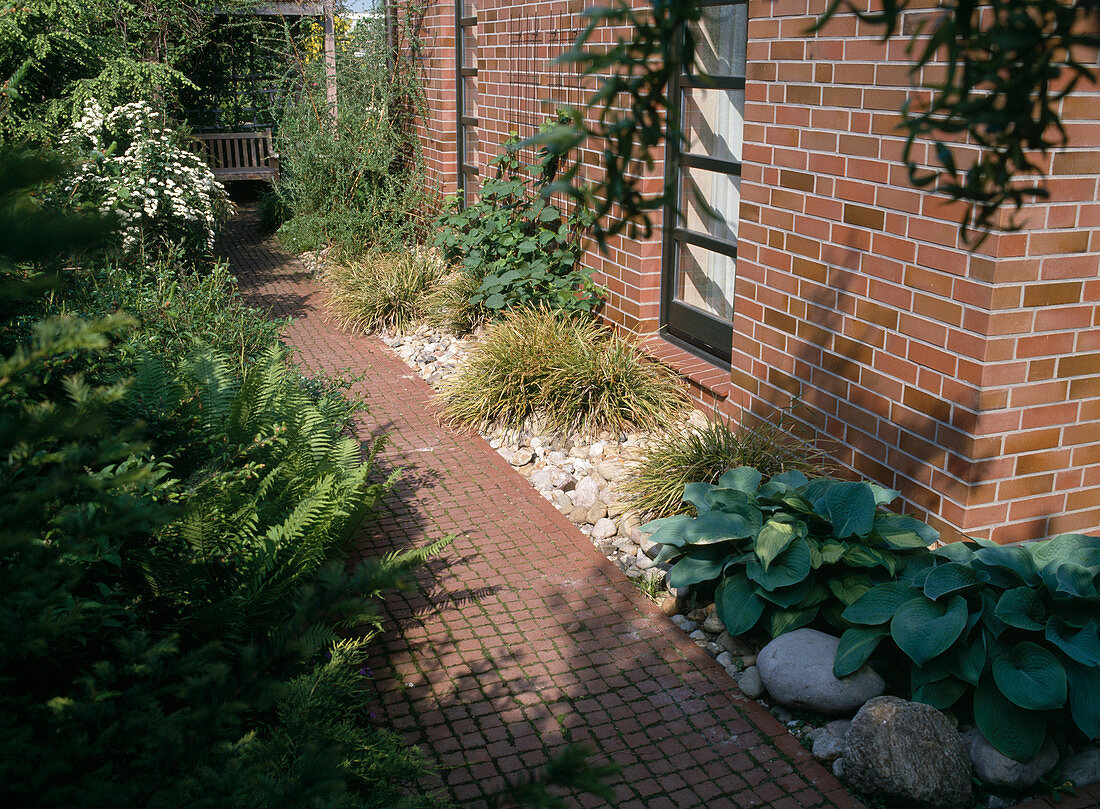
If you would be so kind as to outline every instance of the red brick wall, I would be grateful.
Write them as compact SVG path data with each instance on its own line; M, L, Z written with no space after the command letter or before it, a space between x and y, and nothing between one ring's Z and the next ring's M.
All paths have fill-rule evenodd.
M906 39L879 42L879 30L843 14L815 36L805 32L827 6L825 0L752 0L739 254L732 372L722 372L652 339L647 343L704 384L698 398L734 416L769 416L799 394L801 422L842 465L902 491L909 506L944 528L1011 542L1071 530L1096 531L1100 520L1100 93L1082 91L1063 102L1072 147L1053 159L1052 200L1029 208L1022 232L992 236L974 253L958 239L958 209L912 187L901 158L898 111L911 90ZM529 136L558 104L579 102L583 87L564 68L547 64L584 23L566 1L515 3L504 0L478 0L478 95L482 168L512 131ZM615 237L602 254L593 246L586 257L611 291L607 319L630 332L649 335L659 329L660 238ZM445 192L455 189L453 2L429 5L424 28L435 36L425 55L431 117L424 136L434 180Z

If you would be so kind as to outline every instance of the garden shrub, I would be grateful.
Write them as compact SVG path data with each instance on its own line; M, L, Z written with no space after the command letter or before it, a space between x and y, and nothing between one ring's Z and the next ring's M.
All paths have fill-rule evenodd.
M497 176L485 178L476 201L461 208L455 199L437 222L434 242L448 261L456 265L478 284L469 302L495 318L516 307L538 305L570 312L593 312L603 304L603 290L591 280L592 271L579 265L583 250L582 233L592 222L586 208L579 206L567 215L542 197L552 177L543 165L534 175L519 160L514 150L516 141L512 139L492 162Z
M123 252L132 255L140 252L150 259L172 249L182 249L189 259L211 251L217 226L229 213L228 196L200 156L180 145L180 136L170 129L163 115L139 100L105 112L96 101L88 104L83 115L62 137L61 144L76 159L76 172L61 182L60 191L67 203L96 208L103 214L115 216L119 223L119 242Z
M693 506L683 500L684 486L693 482L717 483L724 471L739 466L749 466L759 470L765 480L786 471L797 471L811 476L826 474L825 455L811 444L785 430L784 420L757 426L734 425L728 420L716 415L705 427L669 430L658 436L632 465L631 476L622 489L631 506L643 519L662 517L677 513L691 513Z
M298 252L332 244L345 254L356 255L366 250L395 251L416 241L423 224L421 209L430 201L415 120L424 107L415 58L415 33L404 25L408 14L395 14L402 27L401 35L412 44L394 56L386 43L385 22L381 15L360 19L352 30L337 37L336 73L338 106L335 122L330 114L326 93L325 67L320 48L303 47L291 31L268 44L285 64L286 54L296 54L275 114L278 123L275 138L281 173L278 192L291 216L279 230L280 241Z
M713 587L718 614L732 636L741 635L760 627L771 637L820 620L840 629L848 626L840 616L843 610L876 584L889 581L928 555L919 553L939 537L936 531L918 520L881 509L899 494L870 483L820 478L811 481L799 471L784 472L765 482L759 470L740 466L723 473L717 485L704 482L691 483L684 488L684 500L694 506L696 516L678 515L649 522L641 528L663 546L656 561L673 564L666 579L670 587Z
M425 249L415 249L392 253L373 252L357 259L343 259L327 262L321 274L327 290L330 306L342 327L367 332L385 329L404 330L426 317L432 309L433 292L442 284L445 268L436 253Z
M444 384L444 416L457 423L486 427L495 424L517 429L533 425L566 432L593 434L605 429L618 433L631 429L653 430L663 427L685 411L688 401L677 375L588 317L574 317L542 307L517 309L488 328L457 375Z
M305 387L275 345L248 363L191 342L190 351L153 356L146 346L181 345L185 338L119 340L135 321L121 314L95 319L56 315L33 325L6 322L34 310L25 300L42 291L34 268L79 245L59 238L1 256L5 346L0 365L0 580L6 596L0 606L0 772L6 799L19 806L99 806L136 805L429 807L437 801L411 787L426 769L423 757L368 721L362 706L371 693L364 648L379 622L370 602L384 589L410 582L409 572L431 549L345 567L345 539L387 484L365 482L372 466L360 460L358 443L339 434L350 412L348 403ZM52 229L58 215L36 211L31 194L10 188L3 177L0 216L20 230ZM90 311L112 308L94 295L105 287L82 287ZM71 232L87 245L92 234L74 218ZM55 284L54 301L75 287ZM237 329L219 320L230 343ZM339 639L354 628L356 642ZM132 382L123 372L137 366Z
M913 698L940 708L970 703L977 728L1002 754L1024 762L1039 752L1051 722L1078 729L1087 739L1100 738L1100 537L1068 534L1047 540L1002 547L987 541L955 542L931 551L929 563L896 582L881 584L865 593L845 610L842 617L854 626L843 633L834 671L840 677L858 668L885 641L910 664Z

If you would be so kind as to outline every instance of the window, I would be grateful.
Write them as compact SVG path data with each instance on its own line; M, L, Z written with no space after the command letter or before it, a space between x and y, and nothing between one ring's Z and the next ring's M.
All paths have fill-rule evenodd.
M669 144L666 159L667 178L676 190L665 211L662 305L664 331L727 363L730 358L739 211L748 13L747 0L735 2L704 0L701 20L694 28L699 75L685 72L674 80L669 91L680 98L680 128L686 138L682 144Z
M473 0L455 0L456 30L457 102L456 100L458 182L459 192L464 203L475 200L479 184L477 160L478 140L477 76L478 72L477 49L477 11Z

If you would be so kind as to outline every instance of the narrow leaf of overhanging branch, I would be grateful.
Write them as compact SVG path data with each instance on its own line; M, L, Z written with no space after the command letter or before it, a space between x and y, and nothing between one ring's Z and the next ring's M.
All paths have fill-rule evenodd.
M651 0L648 8L639 13L620 1L613 6L584 10L589 23L571 49L557 57L556 63L576 65L581 75L598 78L601 84L583 109L568 109L568 122L528 139L520 145L540 148L549 156L564 157L592 137L607 144L601 151L600 177L592 182L585 181L576 162L557 181L546 188L544 194L563 193L591 207L596 221L591 232L602 248L608 238L619 233L652 235L652 213L662 208L672 189L666 184L660 195L647 196L642 193L639 168L655 166L654 150L667 140L681 141L682 135L679 128L678 99L669 98L668 84L684 65L693 65L695 48L689 24L700 19L701 7L693 0ZM594 32L603 26L630 28L631 37L620 36L610 48L589 47Z

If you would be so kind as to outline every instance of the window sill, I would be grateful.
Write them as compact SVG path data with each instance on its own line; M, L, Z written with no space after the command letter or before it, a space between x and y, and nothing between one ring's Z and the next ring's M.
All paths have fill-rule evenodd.
M672 369L709 395L720 401L726 399L732 391L730 370L714 361L693 352L661 335L651 335L641 340L640 345L645 352L662 364Z

